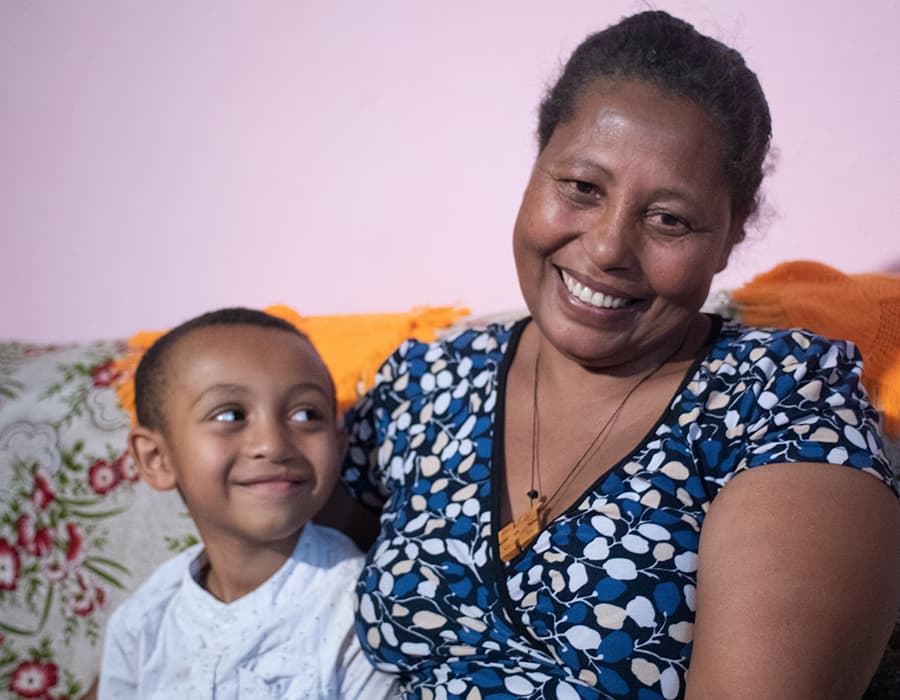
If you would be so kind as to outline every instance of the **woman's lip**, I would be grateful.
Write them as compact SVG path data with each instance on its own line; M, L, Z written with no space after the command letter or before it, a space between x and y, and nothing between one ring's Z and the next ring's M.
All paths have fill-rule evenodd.
M620 310L628 310L640 304L643 300L601 284L589 281L565 269L557 268L562 285L573 300L593 308L612 311Z

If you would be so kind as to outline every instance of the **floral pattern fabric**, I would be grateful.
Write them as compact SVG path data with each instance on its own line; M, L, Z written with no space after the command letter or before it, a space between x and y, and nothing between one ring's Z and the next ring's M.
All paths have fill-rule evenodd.
M408 341L381 367L375 387L347 417L352 441L343 479L359 499L383 510L381 532L358 582L357 630L371 659L382 669L400 674L407 699L535 698L568 700L630 697L649 700L682 698L691 650L699 537L707 507L719 489L739 472L772 462L829 462L867 471L897 492L878 432L878 419L859 383L860 359L851 343L828 341L801 330L769 331L723 323L703 358L694 364L663 416L633 452L604 475L573 506L549 524L530 547L506 565L500 561L496 543L499 499L496 464L502 462L502 410L506 371L526 321L466 331L431 344Z
M126 350L121 342L104 342L63 347L0 343L0 697L58 700L79 698L98 673L103 629L107 616L116 603L159 562L193 540L193 525L176 515L183 509L177 501L135 486L139 475L126 452L127 416L118 406L113 387L118 374L113 360Z

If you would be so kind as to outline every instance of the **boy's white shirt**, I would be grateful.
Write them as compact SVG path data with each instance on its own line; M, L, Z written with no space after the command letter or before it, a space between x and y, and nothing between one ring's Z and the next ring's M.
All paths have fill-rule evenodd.
M202 545L196 545L163 564L148 580L113 613L106 628L98 700L140 700L181 698L227 700L286 698L377 700L396 697L394 678L373 669L361 650L354 631L353 592L364 559L354 543L338 531L307 522L289 560L260 587L228 605L216 599L197 583L196 577L205 561Z

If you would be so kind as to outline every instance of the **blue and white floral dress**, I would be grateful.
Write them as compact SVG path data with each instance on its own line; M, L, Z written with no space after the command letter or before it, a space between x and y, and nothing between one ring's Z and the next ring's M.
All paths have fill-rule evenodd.
M707 509L718 490L739 472L772 462L830 462L869 472L897 492L882 448L877 416L859 383L861 361L853 344L825 340L806 331L752 329L716 318L706 355L691 368L663 415L633 452L598 479L575 504L549 524L530 547L506 565L498 555L499 471L491 466L503 462L504 389L507 371L526 321L471 330L432 344L407 341L381 366L375 386L348 416L351 444L343 480L359 499L383 510L381 534L369 554L358 585L357 630L365 651L379 668L400 674L407 698L461 700L519 698L566 700L605 698L671 699L683 697L693 631L699 535Z

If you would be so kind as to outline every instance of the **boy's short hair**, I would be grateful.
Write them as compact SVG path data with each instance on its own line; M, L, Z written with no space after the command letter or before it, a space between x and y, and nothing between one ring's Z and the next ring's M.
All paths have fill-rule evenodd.
M138 424L151 430L164 431L166 427L166 415L163 407L167 383L167 363L173 347L184 337L201 328L230 325L270 328L289 332L313 344L308 336L287 321L262 311L243 307L230 307L207 312L191 319L168 331L154 342L142 357L134 376L134 404ZM336 406L332 381L332 401Z

